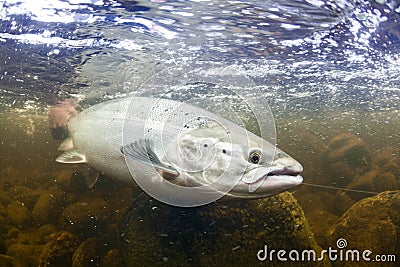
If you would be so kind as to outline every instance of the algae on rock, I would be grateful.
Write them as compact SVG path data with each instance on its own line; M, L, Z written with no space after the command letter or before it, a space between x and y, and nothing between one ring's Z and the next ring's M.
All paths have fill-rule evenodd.
M52 238L43 248L40 259L39 265L40 267L55 266L61 267L65 266L68 267L72 265L72 257L75 251L79 245L79 239L75 235L63 230L56 233L52 234Z
M279 195L259 200L223 202L223 201L196 208L177 208L156 201L144 195L136 199L132 204L130 211L125 214L120 223L124 246L127 251L127 262L133 266L156 266L160 265L173 266L185 266L189 265L204 266L253 266L261 263L257 258L257 253L267 245L272 249L300 250L307 249L314 249L319 256L321 248L317 245L303 212L296 200L288 191ZM305 261L295 262L306 267L311 262ZM315 262L322 266L331 265L326 262ZM275 258L274 263L279 263Z
M346 239L347 243L346 249L352 249L360 251L368 250L372 251L371 260L376 254L385 255L395 255L396 259L400 259L400 211L400 190L395 191L389 191L383 192L375 196L363 199L352 206L339 220L332 228L330 232L330 239L332 244L336 244L336 241L341 238ZM357 262L358 266L370 266L370 262L361 261ZM394 262L385 262L385 266L399 266ZM345 266L351 266L351 264L347 265L343 264Z

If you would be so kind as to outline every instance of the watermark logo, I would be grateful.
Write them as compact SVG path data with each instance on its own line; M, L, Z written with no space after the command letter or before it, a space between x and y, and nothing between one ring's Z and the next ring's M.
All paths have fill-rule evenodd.
M282 249L278 250L274 249L269 249L267 245L264 245L264 248L259 250L256 255L258 260L263 262L266 261L280 261L284 262L289 261L295 262L300 261L323 261L326 259L333 262L337 261L344 262L358 262L362 261L369 262L396 262L396 255L390 254L375 254L370 250L346 249L348 245L347 239L339 238L336 242L336 248L330 247L319 252L312 250L286 250Z
M347 240L343 238L339 238L336 243L336 245L338 249L342 249L347 247Z

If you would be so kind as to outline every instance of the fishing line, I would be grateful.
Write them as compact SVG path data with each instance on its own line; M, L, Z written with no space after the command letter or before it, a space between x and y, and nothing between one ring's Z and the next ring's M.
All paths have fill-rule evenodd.
M380 194L378 193L380 192L376 192L361 190L350 189L337 187L332 186L328 186L315 184L305 183L304 182L300 185L306 185L316 187L325 188L329 189L340 190L352 192L362 193L374 195Z

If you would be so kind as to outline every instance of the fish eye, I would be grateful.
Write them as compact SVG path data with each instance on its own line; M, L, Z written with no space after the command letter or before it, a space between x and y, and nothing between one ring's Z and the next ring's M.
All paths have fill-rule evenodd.
M261 161L261 157L262 157L261 151L257 150L253 150L255 151L250 152L249 157L249 162L254 163L252 164L257 164Z

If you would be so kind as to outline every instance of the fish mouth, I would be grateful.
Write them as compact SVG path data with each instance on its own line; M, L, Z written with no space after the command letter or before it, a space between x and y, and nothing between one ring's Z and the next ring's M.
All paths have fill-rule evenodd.
M281 175L288 176L296 176L300 175L302 171L298 170L295 170L290 168L284 167L286 168L274 170L268 173L263 177L265 178L269 176L283 176Z
M299 185L303 182L303 177L300 175L302 171L291 168L281 168L277 169L269 170L265 167L258 167L250 170L228 194L231 197L236 198L255 199L262 198L278 194L285 191L289 190Z
M242 178L242 180L245 184L250 185L257 184L264 180L274 176L290 176L295 177L299 176L302 172L302 170L297 170L292 168L286 167L282 168L278 168L270 170L270 171L265 174L261 175L258 178L254 177L258 175L254 174L253 178L249 180L249 179ZM255 171L262 168L255 168L249 171L250 172Z
M249 171L248 175L241 178L242 186L239 187L246 191L248 192L246 193L243 192L246 198L257 198L264 197L277 194L290 189L299 185L302 183L303 179L300 175L303 170L302 166L299 164L294 165L290 166L269 167L271 168L261 167L255 168ZM243 186L248 188L241 187Z
M267 197L273 195L289 190L299 185L303 182L303 177L300 175L303 171L303 166L293 158L287 157L276 159L271 165L249 165L247 170L233 189L229 193L230 196L236 198L245 198L250 199Z

